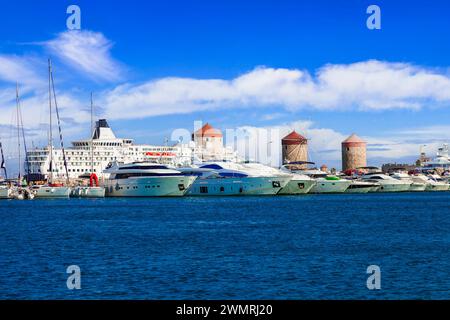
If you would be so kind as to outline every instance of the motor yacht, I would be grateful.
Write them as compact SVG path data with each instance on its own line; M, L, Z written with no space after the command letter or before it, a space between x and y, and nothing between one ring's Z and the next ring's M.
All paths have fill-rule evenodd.
M275 195L291 180L292 176L276 169L259 164L249 163L239 163L224 161L216 161L214 162L207 162L197 165L177 169L185 174L199 176L188 191L188 195L209 195L213 196L226 195Z
M368 182L377 183L381 186L375 191L370 192L402 192L409 191L411 183L406 181L403 181L396 179L381 172L373 172L371 173L367 173L361 176L361 181Z
M425 191L445 191L449 190L449 186L450 186L443 178L437 175L432 175L426 176L423 174L417 174L413 176L412 177L413 181L422 182L422 183L426 183L426 187Z
M114 162L108 168L103 171L110 176L105 181L106 196L111 197L153 197L176 196L184 196L198 176L186 175L178 170L174 169L162 164L146 162L135 162L128 164L121 164Z
M331 175L327 173L317 169L306 169L308 170L297 171L306 175L315 180L316 180L316 184L311 189L310 193L341 193L345 192L352 183L350 180L344 179L334 175Z
M410 183L410 187L408 191L416 192L417 191L423 191L427 188L427 183L423 181L418 180L414 181L411 176L404 172L395 172L390 176L398 180L402 181L406 183Z

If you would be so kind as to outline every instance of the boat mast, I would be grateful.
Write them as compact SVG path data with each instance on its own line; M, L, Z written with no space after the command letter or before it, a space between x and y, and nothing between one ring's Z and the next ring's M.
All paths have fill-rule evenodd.
M53 76L52 70L50 70L51 88L52 93L53 93L55 109L57 117L57 121L59 134L60 144L63 160L66 176L66 181L67 185L68 185L70 181L69 180L68 170L67 161L65 154L65 150L64 146L62 133L61 124L57 102Z
M94 142L94 134L93 115L93 94L91 91L91 174L95 173L94 172L94 148L93 144Z
M51 61L52 60L48 59L48 69L49 75L48 73L49 79L48 77L49 83L49 146L48 144L49 150L49 163L50 161L49 169L50 167L49 183L53 183L53 166L52 164L53 160L53 156L52 135L52 117L51 86Z
M20 188L21 182L21 152L20 133L20 127L19 108L19 99L18 82L16 82L16 106L17 126L17 131L18 151L18 165L19 163L18 170L18 185Z

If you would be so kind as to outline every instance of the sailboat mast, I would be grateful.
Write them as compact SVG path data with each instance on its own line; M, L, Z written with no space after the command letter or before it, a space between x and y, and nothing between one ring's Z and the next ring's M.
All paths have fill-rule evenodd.
M94 139L94 134L93 115L93 94L91 91L91 174L95 173L94 172L94 145L93 147Z
M53 160L52 131L52 107L51 86L51 61L52 60L48 59L49 85L49 156L50 168L49 183L53 183Z
M20 133L20 127L19 108L19 97L18 84L16 81L16 107L17 125L18 153L18 186L22 185L21 184L21 152Z

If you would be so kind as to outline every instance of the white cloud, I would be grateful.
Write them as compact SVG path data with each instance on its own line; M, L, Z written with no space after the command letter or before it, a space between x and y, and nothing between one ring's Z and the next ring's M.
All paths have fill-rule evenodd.
M0 81L10 83L14 83L18 82L22 89L27 91L40 86L45 85L45 79L36 72L36 68L40 66L38 60L32 57L19 56L15 55L4 55L0 54ZM3 98L4 93L0 93L0 97ZM9 96L9 91L7 92L8 96ZM14 98L14 94L12 97Z
M305 71L293 69L277 69L262 67L257 68L232 80L214 79L170 78L157 79L138 85L127 84L119 86L112 90L105 92L104 104L107 116L113 118L140 118L159 115L188 113L198 111L238 108L278 106L292 111L306 108L320 110L351 110L366 111L396 109L418 109L428 106L439 106L450 102L450 77L445 73L404 63L391 63L371 60L347 65L327 65L320 69L313 75Z
M116 81L122 78L123 67L111 56L111 50L113 43L105 37L102 33L85 30L74 30L61 33L54 39L43 43L55 55L71 66L83 73L95 79L106 81Z

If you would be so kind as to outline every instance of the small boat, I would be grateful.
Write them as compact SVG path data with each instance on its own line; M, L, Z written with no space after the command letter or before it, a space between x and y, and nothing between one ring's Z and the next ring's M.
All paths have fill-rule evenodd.
M94 147L93 136L92 134L90 144L90 149L91 159L90 157L91 165L91 173L89 176L89 186L79 186L74 188L71 193L71 197L92 198L105 198L105 191L106 191L104 187L99 186L99 181L98 177L94 171ZM91 92L91 132L94 132L93 123L93 96Z
M64 184L52 183L48 183L50 184L39 186L33 186L33 190L34 190L36 198L69 198L71 192L71 188L63 185Z

